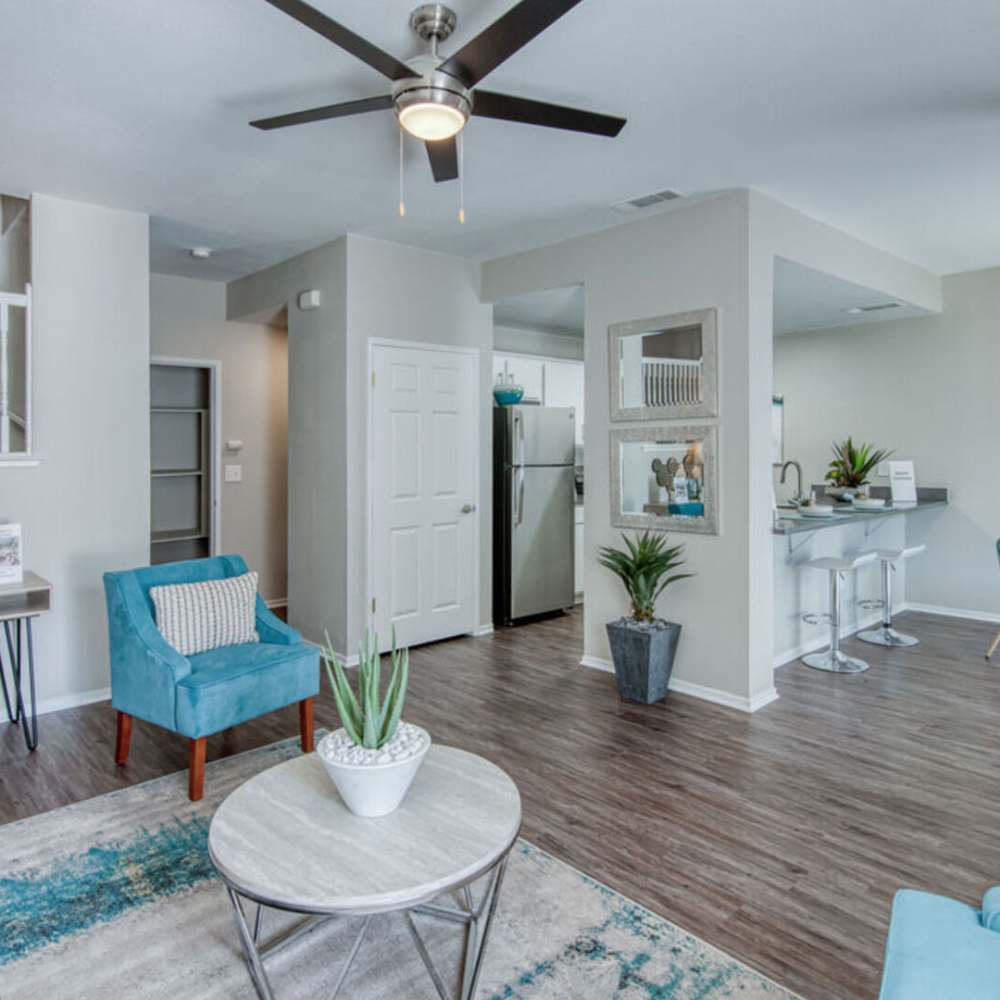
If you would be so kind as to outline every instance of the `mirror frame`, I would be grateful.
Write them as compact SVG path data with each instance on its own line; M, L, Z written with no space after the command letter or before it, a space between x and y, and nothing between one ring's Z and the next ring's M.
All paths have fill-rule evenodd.
M718 385L718 311L715 307L614 324L608 326L609 362L610 416L611 421L647 421L719 416ZM658 332L700 324L702 331L702 347L704 400L700 403L680 404L658 407L626 407L621 405L620 344L625 337Z
M662 425L653 427L613 429L609 432L611 481L610 493L611 523L614 527L643 530L671 531L712 535L720 535L718 448L718 427L714 425ZM696 440L702 442L702 456L704 464L703 501L705 508L704 517L696 518L668 514L630 513L622 510L621 459L621 445L631 442L652 443L666 439L671 441Z
M28 282L23 293L0 292L5 306L24 309L25 334L24 383L24 411L22 415L24 423L23 432L26 447L20 451L0 451L0 466L37 464L33 452L32 434L33 430L32 397L32 362L33 352L32 333L32 286ZM7 369L7 359L1 359L0 364L0 377L10 378L10 373ZM0 351L4 351L6 345L0 344ZM4 387L0 387L0 392L5 391Z

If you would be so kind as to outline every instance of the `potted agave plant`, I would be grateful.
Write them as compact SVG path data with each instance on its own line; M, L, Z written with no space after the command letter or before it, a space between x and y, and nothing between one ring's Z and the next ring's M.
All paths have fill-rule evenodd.
M358 690L356 695L347 679L343 665L333 649L328 636L322 654L342 727L324 737L317 746L317 752L347 808L357 815L367 817L383 816L394 811L402 802L431 744L430 736L423 728L401 721L408 677L408 650L397 650L393 633L390 680L383 696L380 691L380 657L377 638L367 631L359 647Z
M869 477L878 464L891 456L892 451L875 448L875 445L865 443L855 446L850 435L845 441L832 443L833 457L825 477L829 485L825 491L829 494L848 501L869 484Z
M646 532L631 539L623 534L625 549L602 547L599 551L599 563L620 577L631 603L632 615L606 625L620 696L626 700L652 704L666 696L682 625L657 618L655 614L656 600L669 585L695 574L673 572L684 563L682 545L669 546L665 535Z

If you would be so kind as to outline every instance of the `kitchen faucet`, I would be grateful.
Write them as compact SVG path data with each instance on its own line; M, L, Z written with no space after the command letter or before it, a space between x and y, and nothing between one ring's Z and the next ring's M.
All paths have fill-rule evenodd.
M788 469L790 466L795 468L797 475L797 489L793 499L797 501L803 499L802 484L803 477L802 468L799 462L795 460L788 460L782 465L780 481L781 485L785 483Z

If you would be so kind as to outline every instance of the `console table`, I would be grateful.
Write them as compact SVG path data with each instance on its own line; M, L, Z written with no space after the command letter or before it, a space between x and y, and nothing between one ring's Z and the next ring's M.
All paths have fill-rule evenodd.
M440 1000L449 1000L448 990L425 945L413 916L449 921L465 930L460 997L469 1000L475 995L508 855L516 840L521 822L520 796L514 783L501 769L482 758L458 749L433 745L398 811L376 819L354 816L345 808L315 753L301 756L261 773L233 792L216 811L209 832L209 855L226 885L251 980L261 1000L275 1000L264 960L321 923L336 918L360 918L360 929L342 964L332 996L337 996L361 946L373 914L400 912ZM297 927L263 941L263 916L269 908L305 915ZM436 897L460 889L461 906L447 905ZM244 911L244 901L257 909L251 915Z
M8 687L3 647L0 645L0 684L7 716L11 723L20 724L28 751L34 751L38 741L37 711L32 624L34 618L50 610L51 584L33 572L25 571L22 582L0 585L0 620L3 624L6 654L10 662L11 683ZM24 682L26 673L30 708L30 719L24 697ZM27 657L24 656L25 638Z

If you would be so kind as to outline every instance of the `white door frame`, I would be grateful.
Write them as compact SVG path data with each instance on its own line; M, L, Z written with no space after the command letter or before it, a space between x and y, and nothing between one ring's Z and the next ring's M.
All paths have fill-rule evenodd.
M372 610L373 595L374 507L373 472L375 459L374 450L374 398L372 381L374 370L374 350L379 347L392 347L442 353L471 355L476 362L476 379L473 388L473 406L478 417L476 435L474 493L475 515L473 529L473 622L471 634L479 627L481 614L481 584L480 579L481 557L481 522L482 512L480 495L482 466L481 432L482 416L480 409L481 397L481 352L479 348L428 343L389 338L369 337L368 341L366 386L367 400L367 437L365 525L366 552L365 587L365 623L374 632L376 615Z
M150 355L149 365L204 368L209 371L209 385L210 391L209 402L211 411L209 452L211 489L210 528L211 535L210 556L221 555L221 474L222 408L221 361L196 358L171 357L159 355Z

